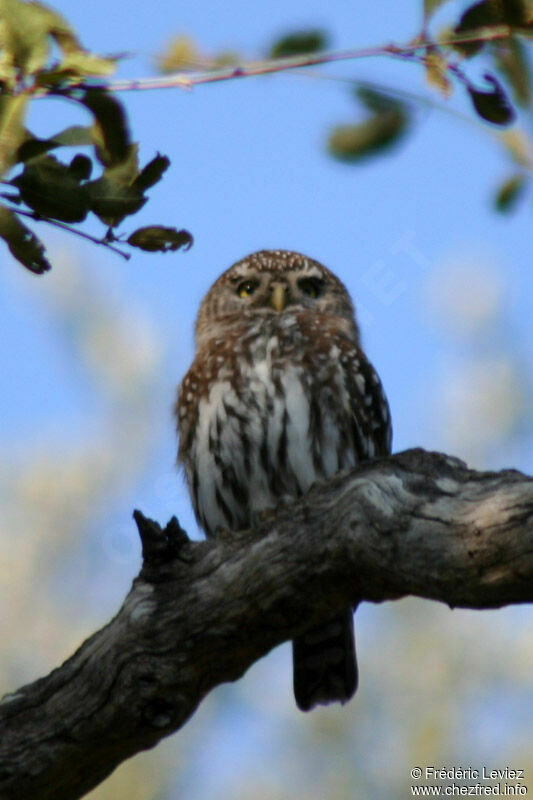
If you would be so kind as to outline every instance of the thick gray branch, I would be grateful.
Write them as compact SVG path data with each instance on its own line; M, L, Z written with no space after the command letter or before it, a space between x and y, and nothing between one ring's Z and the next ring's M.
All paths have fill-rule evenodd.
M482 609L533 600L533 480L517 472L481 473L468 470L462 462L434 453L412 450L365 466L312 489L305 498L262 520L256 531L207 543L190 543L174 521L164 531L139 517L145 564L116 618L91 637L66 663L47 676L5 698L0 705L0 799L78 798L103 780L120 762L181 727L213 686L239 678L251 664L275 646L359 599L378 602L411 594L458 606Z

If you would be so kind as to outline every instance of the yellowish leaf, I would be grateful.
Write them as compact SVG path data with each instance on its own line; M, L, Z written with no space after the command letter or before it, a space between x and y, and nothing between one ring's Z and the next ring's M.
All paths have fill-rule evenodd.
M533 169L533 144L531 140L523 130L518 130L514 129L499 133L498 135L501 141L512 158L518 165L529 169Z
M426 75L426 79L429 85L438 91L444 98L448 98L451 94L453 90L452 84L448 77L447 68L447 61L438 53L434 51L428 53L425 59Z
M5 95L0 97L0 178L17 162L17 152L18 148L26 138L27 134L24 122L29 95L23 94L16 96Z
M19 76L34 75L45 69L50 56L51 39L55 40L63 53L66 64L61 62L58 69L73 71L81 75L101 75L108 74L113 70L115 60L100 57L87 52L82 47L75 33L62 15L35 0L24 2L20 0L0 0L0 77L11 89Z
M206 60L201 55L196 43L191 37L184 35L179 35L172 38L162 53L157 56L157 63L159 71L163 73L171 73L182 70L195 69L206 66Z

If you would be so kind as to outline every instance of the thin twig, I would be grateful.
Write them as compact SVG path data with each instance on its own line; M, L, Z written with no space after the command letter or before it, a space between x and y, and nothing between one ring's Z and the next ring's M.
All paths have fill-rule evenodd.
M476 35L456 37L447 41L438 42L417 40L401 46L393 44L375 47L337 51L328 51L257 62L247 64L193 72L181 71L165 77L110 81L106 84L107 90L115 92L174 88L190 90L196 85L234 79L268 74L345 60L383 56L402 58L409 54L429 48L450 46L454 44L496 40L508 38L511 34L511 29L507 26L501 26L489 30L479 31Z
M19 214L38 222L45 222L60 228L78 236L88 240L95 244L105 246L128 261L131 257L131 254L123 251L113 245L104 239L99 239L83 231L77 229L65 223L46 217L44 217L35 212L26 211L6 204L6 208L8 208L17 214Z

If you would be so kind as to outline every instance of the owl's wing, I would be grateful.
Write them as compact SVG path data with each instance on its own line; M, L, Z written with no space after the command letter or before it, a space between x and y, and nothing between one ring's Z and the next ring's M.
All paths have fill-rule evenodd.
M345 342L342 348L341 363L343 367L345 384L351 400L351 416L352 434L360 460L387 455L391 452L392 429L389 405L379 377L377 373L360 348L351 342Z
M202 362L197 357L179 386L174 409L179 437L178 462L186 463L193 441L198 418L199 387L203 379Z

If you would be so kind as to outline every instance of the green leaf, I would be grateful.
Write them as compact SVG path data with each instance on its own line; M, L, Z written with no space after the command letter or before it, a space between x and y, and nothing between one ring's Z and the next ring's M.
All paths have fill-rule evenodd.
M16 213L0 204L0 237L4 239L14 257L29 270L38 275L50 270L51 266L44 254L45 248L41 242L30 229L23 225Z
M531 101L531 74L529 61L523 44L518 38L514 37L501 42L495 42L493 47L495 60L499 70L507 80L512 89L515 102L524 107L528 107Z
M329 137L328 147L331 154L340 160L351 163L356 162L380 152L391 148L398 143L405 132L409 121L407 107L400 101L386 92L366 87L356 87L355 96L371 114L367 119L360 123L355 124L341 125L334 128Z
M323 31L317 29L298 31L287 35L278 40L272 45L269 53L269 57L274 59L287 57L295 55L303 55L325 49L328 43L328 39L327 34Z
M506 25L519 28L528 26L528 14L525 3L521 0L481 0L468 8L462 15L454 30L455 35L470 35L483 30ZM470 56L474 55L487 45L487 41L469 42L456 41L453 46L465 55Z
M86 185L89 194L91 210L106 224L111 227L118 225L126 216L136 213L146 202L143 192L135 183L139 175L137 152L138 147L135 143L128 147L126 158L122 162L106 168L102 176Z
M86 156L81 154L77 154L72 159L68 167L69 174L78 182L90 179L92 171L92 160Z
M147 199L144 195L145 190L156 183L170 164L168 157L158 155L139 172L138 157L138 144L131 144L128 148L126 158L120 163L106 168L100 178L87 184L88 189L91 200L91 210L108 226L114 227L120 223L125 216L136 213L145 203Z
M52 156L44 155L27 163L22 173L13 179L10 183L18 188L23 201L41 216L59 220L65 222L80 222L85 218L89 210L89 197L86 186L81 185L68 166L60 162Z
M507 179L500 187L495 195L494 202L495 207L498 211L503 213L511 211L515 206L520 197L524 194L527 185L527 181L524 175L520 174L516 174Z
M377 114L362 123L355 125L342 125L334 128L329 138L328 146L331 154L338 159L350 163L356 162L391 148L398 143L405 132L407 127L407 117L404 111L399 109L395 109Z
M193 238L189 231L159 226L148 226L137 229L126 241L132 246L137 247L145 251L154 252L158 251L163 252L174 251L182 247L189 250L193 243Z
M468 8L461 16L455 29L456 33L466 33L480 28L500 25L503 21L503 4L498 0L481 0Z
M143 169L134 182L134 186L142 192L154 185L160 180L163 174L168 168L170 165L170 160L167 156L162 156L158 153Z
M80 102L91 111L95 119L93 130L93 138L97 151L97 156L104 166L109 167L122 162L126 159L131 141L126 119L126 113L121 102L102 88L91 88L83 91L80 96L68 94Z
M424 15L427 20L436 11L439 6L443 4L447 0L424 0Z
M502 8L502 18L504 23L514 27L527 27L531 22L531 0L500 0L500 4Z
M17 150L27 135L24 122L29 95L25 94L16 96L0 95L0 178L17 162Z
M485 74L484 79L493 86L492 90L488 92L481 91L471 86L467 87L474 106L478 114L484 119L496 125L505 126L511 124L515 118L515 114L514 110L510 104L504 91L499 82L491 74Z
M370 111L376 114L392 110L403 108L403 103L396 98L385 92L373 88L365 87L356 87L355 92L356 98Z
M27 132L29 138L19 147L16 160L24 162L61 146L75 146L92 145L94 144L92 128L83 126L71 126L47 139L40 139Z
M496 0L483 0L468 8L462 15L454 30L455 34L460 37L470 35L478 29L494 27L502 24L500 3ZM470 42L458 42L454 43L454 48L458 50L466 56L471 57L480 51L487 43L486 41Z

